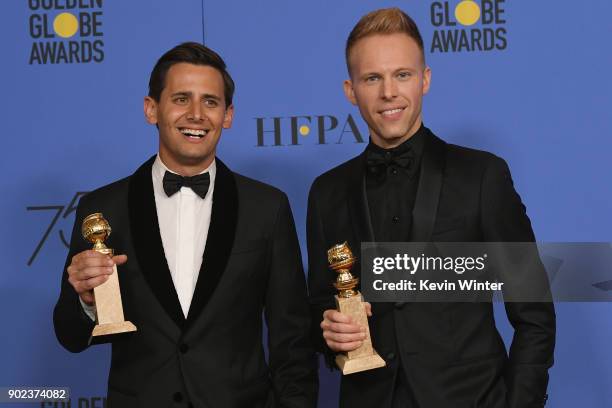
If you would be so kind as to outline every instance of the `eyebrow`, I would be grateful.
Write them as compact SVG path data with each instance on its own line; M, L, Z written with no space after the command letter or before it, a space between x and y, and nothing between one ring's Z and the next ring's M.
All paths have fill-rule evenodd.
M193 96L193 93L188 91L180 91L172 94L171 97L184 96L189 96L189 97ZM203 97L205 99L211 99L219 101L222 99L220 97L213 94L204 94Z
M212 94L205 94L204 93L203 98L208 99L212 99L218 101L222 100L221 99L219 96Z
M360 79L364 80L370 77L371 76L377 76L384 77L385 73L378 71L367 71L367 72L359 76ZM413 68L409 67L401 67L392 71L391 74L394 75L398 74L400 72L406 72L417 73L418 69Z
M392 72L394 73L402 71L411 71L415 72L418 71L418 68L417 68L405 66L394 69ZM366 71L363 75L363 76L374 75L384 75L384 73L380 71L376 70L369 70L371 71Z

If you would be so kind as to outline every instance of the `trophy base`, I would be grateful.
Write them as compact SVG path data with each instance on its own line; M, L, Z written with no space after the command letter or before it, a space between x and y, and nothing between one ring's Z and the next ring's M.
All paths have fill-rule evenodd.
M92 334L93 337L99 336L103 336L136 331L137 329L135 325L129 321L122 321L124 322L101 324L99 324L94 327Z
M374 350L374 353L370 355L354 358L350 358L343 354L336 356L335 362L342 372L345 375L368 370L383 367L387 364Z

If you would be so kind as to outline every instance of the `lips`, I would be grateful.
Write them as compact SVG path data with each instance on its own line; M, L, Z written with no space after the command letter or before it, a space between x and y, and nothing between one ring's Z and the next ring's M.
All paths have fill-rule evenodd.
M200 139L207 135L208 131L210 130L206 129L184 128L179 128L179 131L184 135L191 138L195 138Z
M388 120L394 121L399 120L403 117L403 112L405 111L406 107L395 107L387 109L378 111L378 112L382 117L383 119Z
M397 107L399 108L394 108L381 111L379 113L383 116L387 117L394 116L404 111L405 109L405 107Z

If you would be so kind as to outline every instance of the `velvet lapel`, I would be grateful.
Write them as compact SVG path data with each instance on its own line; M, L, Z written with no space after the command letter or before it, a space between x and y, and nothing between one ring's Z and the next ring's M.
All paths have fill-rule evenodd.
M186 329L191 326L210 299L220 279L229 259L236 231L238 212L238 198L236 182L231 171L217 157L216 162L217 170L214 187L211 220L204 252L203 259L187 319Z
M411 241L416 242L429 242L432 234L438 207L439 200L445 163L445 151L446 143L434 135L429 130L426 136L421 165L418 189L415 203L413 211L413 218L411 234Z
M155 201L151 169L156 156L153 156L136 171L132 176L129 183L128 203L130 224L136 256L144 277L156 297L171 319L182 329L185 324L185 320L166 259L161 239Z
M373 242L375 238L373 232L367 198L365 183L365 151L352 162L352 167L349 171L350 176L349 183L348 201L350 213L350 218L353 224L358 244L362 242ZM354 248L353 250L359 252L361 248Z

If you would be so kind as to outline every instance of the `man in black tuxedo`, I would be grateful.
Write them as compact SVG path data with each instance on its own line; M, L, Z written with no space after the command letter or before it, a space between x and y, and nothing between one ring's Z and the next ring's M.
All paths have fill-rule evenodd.
M121 291L126 319L137 325L138 331L112 340L112 359L108 383L108 407L314 407L317 397L316 359L310 340L310 318L300 252L291 211L285 194L272 187L232 172L214 153L223 128L230 128L234 111L232 103L234 84L222 59L213 51L197 43L183 43L164 54L153 69L144 106L145 119L159 129L159 153L148 160L132 175L90 193L82 198L78 207L68 256L62 279L61 293L54 312L55 331L60 343L71 352L79 352L89 347L95 316L95 304L92 289L107 280L114 264L119 265ZM106 245L122 254L111 258L90 250L79 232L84 216L101 211L114 229ZM268 329L268 363L265 357L262 341L262 312Z
M313 183L309 197L307 222L310 302L314 321L320 324L320 330L315 327L315 337L331 366L335 353L357 349L365 336L364 329L336 310L333 301L335 273L328 268L326 253L331 246L346 241L357 253L361 242L379 241L450 242L532 242L534 237L525 208L514 188L506 162L492 154L445 143L422 124L422 97L429 90L431 73L424 60L423 41L413 20L397 8L375 11L363 17L347 39L346 56L350 79L344 82L344 90L349 100L358 107L369 128L370 142L363 153L318 177ZM501 408L541 407L545 404L549 369L552 364L555 339L555 315L552 303L505 303L505 309L515 332L508 355L495 325L492 303L400 303L366 304L373 346L386 361L386 367L344 376L341 383L340 405L344 407ZM352 270L359 276L361 267L357 265Z

